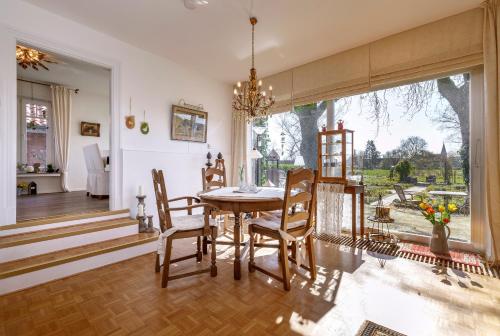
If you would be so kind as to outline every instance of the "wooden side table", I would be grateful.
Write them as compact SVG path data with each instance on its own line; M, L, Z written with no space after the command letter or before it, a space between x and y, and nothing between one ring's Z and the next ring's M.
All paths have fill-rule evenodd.
M352 197L352 201L351 205L352 209L352 235L353 241L356 241L357 235L356 223L357 213L356 204L358 199L357 195L359 195L360 220L360 236L363 237L364 235L364 197L365 185L346 185L344 189L344 194L350 194Z

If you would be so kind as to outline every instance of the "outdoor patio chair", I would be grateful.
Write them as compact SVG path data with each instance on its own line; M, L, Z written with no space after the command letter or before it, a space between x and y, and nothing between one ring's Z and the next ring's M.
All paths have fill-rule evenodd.
M418 209L418 207L422 200L414 199L414 194L409 193L404 191L403 187L399 184L394 184L394 189L398 195L400 204L407 207L414 208ZM409 197L406 196L409 195Z

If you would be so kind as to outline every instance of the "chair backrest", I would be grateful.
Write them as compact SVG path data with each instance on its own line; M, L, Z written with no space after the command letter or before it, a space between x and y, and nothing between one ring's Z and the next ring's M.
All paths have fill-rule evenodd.
M305 168L298 168L287 172L286 186L282 213L281 230L286 231L291 223L299 221L306 221L306 229L309 229L313 224L313 217L315 210L318 175L317 171Z
M398 184L394 184L394 188L401 202L406 202L407 200L402 186Z
M167 193L164 178L163 171L161 170L157 171L156 169L153 169L152 172L153 183L155 192L156 201L158 212L160 228L162 232L172 227L172 223L169 209Z
M214 168L202 168L202 177L203 191L208 191L214 189L225 187L227 186L226 177L226 172L225 168L224 159L216 159Z
M104 163L102 158L101 155L98 144L92 144L84 147L83 148L84 155L86 167L89 172L102 171L104 171Z

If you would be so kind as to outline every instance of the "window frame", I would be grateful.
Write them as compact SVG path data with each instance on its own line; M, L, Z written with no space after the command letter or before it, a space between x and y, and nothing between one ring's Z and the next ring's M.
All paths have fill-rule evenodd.
M25 97L21 97L20 102L20 106L18 118L19 122L19 131L20 159L22 163L27 163L27 141L26 104L39 105L46 106L47 110L47 122L48 126L46 134L46 161L45 168L47 164L55 164L54 160L55 156L54 154L55 150L55 143L53 131L52 106L50 101L42 99L33 98Z

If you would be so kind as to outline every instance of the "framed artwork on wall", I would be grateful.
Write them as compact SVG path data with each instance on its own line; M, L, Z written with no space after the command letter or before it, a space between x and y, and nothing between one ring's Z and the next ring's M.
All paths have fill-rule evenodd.
M100 123L93 123L81 121L81 135L84 136L89 136L100 137Z
M176 140L206 143L207 133L207 129L208 113L201 110L193 109L185 106L173 105L172 107L171 130L171 139Z

